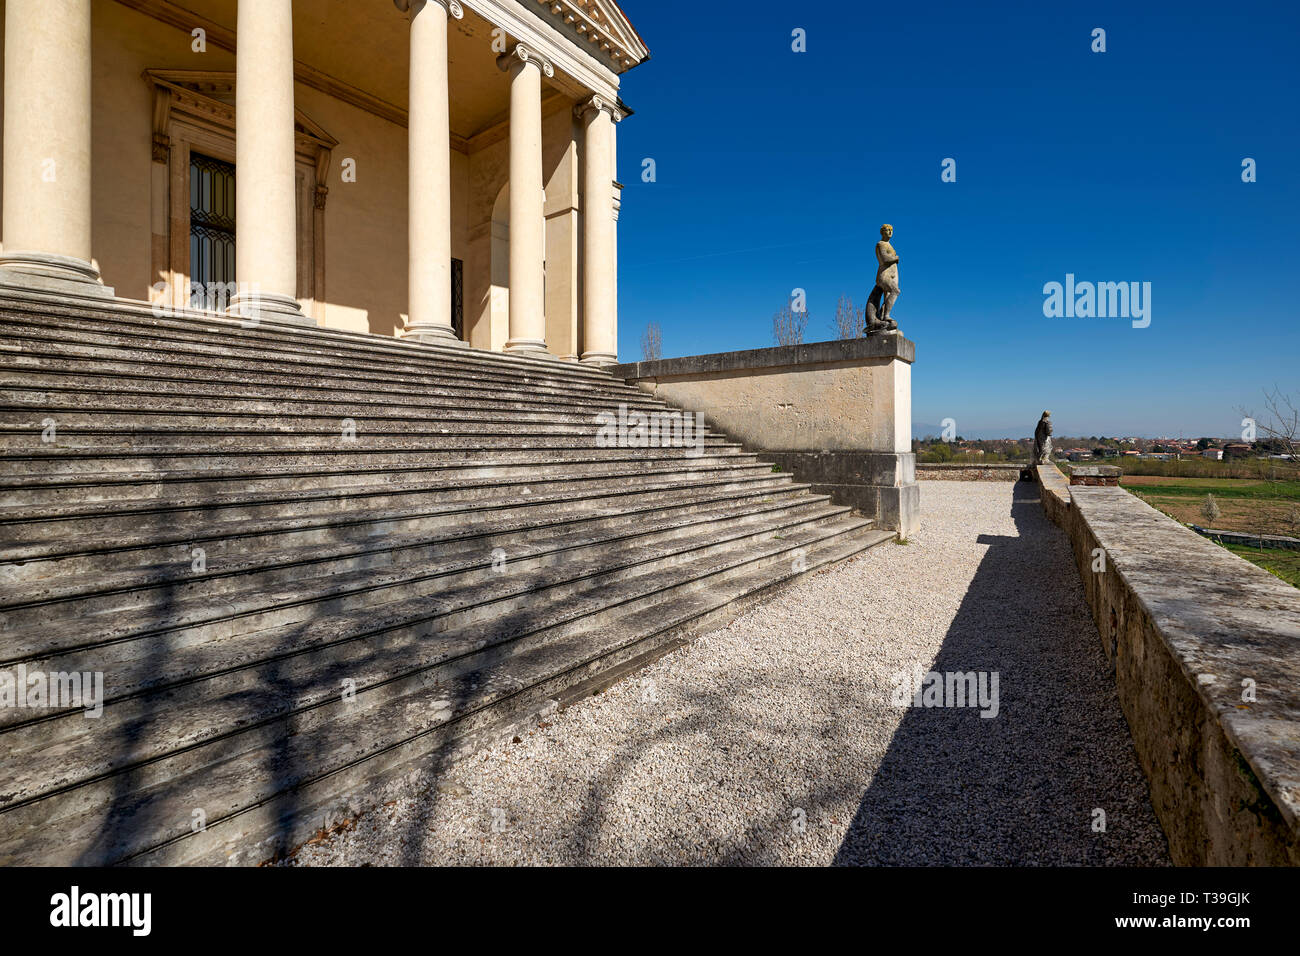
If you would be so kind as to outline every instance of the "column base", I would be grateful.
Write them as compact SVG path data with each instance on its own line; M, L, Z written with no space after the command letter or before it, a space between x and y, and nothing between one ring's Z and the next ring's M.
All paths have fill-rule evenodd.
M79 258L48 253L21 251L7 251L0 254L0 285L23 290L101 299L114 297L116 290L103 284L98 270L91 262Z
M231 299L226 311L227 316L239 318L247 324L268 323L316 326L316 320L303 314L297 300L290 296L274 293L252 292L238 292Z
M608 352L589 352L583 352L581 360L582 364L602 366L613 365L618 364L617 354Z
M409 326L404 329L400 337L404 340L430 344L459 346L468 347L469 343L457 337L452 327L439 325L424 325L420 326Z
M551 353L547 350L545 340L536 339L511 339L506 342L503 351L509 354L518 354L536 357L553 357Z

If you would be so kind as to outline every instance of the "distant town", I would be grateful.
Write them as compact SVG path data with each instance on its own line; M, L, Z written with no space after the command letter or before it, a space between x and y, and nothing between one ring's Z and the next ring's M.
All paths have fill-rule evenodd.
M1290 460L1289 447L1280 439L1264 439L1248 442L1238 439L1205 437L1193 439L1086 436L1055 438L1053 457L1061 461L1080 461L1121 459L1165 461L1191 459L1205 459L1215 461L1254 459ZM913 449L921 462L959 462L964 459L975 459L983 462L1028 461L1033 447L1033 437L1010 439L968 440L959 435L950 442L931 436L914 440Z

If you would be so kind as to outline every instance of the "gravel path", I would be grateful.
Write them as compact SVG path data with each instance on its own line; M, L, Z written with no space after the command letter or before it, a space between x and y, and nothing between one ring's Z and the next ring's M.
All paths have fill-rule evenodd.
M803 582L619 685L550 717L523 738L456 763L438 790L404 795L285 862L292 864L1047 864L1168 865L1168 856L1064 535L1046 520L1033 490L1014 483L934 481L921 484L925 528L906 545L887 544ZM986 719L973 707L898 707L891 703L899 672L997 672L998 713Z

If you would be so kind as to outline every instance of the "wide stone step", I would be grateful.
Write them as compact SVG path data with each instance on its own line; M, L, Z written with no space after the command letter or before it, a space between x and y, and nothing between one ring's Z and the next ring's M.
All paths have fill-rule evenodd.
M802 494L807 486L752 481L745 485L688 490L676 495L649 494L592 500L589 507L550 516L475 515L440 532L388 537L372 544L258 550L221 561L220 569L195 574L190 561L73 573L66 570L40 578L20 578L7 587L0 609L8 626L0 639L0 660L15 660L46 646L49 622L76 617L83 640L94 634L106 639L140 630L167 628L182 620L197 620L196 612L212 617L235 616L240 599L251 601L248 607L262 607L305 596L312 581L325 576L335 585L343 575L367 575L363 583L377 585L382 578L408 574L407 566L436 560L497 572L498 566L548 548L558 554L569 548L606 540L626 540L700 522L763 513L775 519L780 508L822 504L823 498ZM149 613L144 624L126 617L92 623L88 614Z
M391 396L394 403L403 405L414 396L446 404L472 403L477 395L492 402L524 402L539 408L564 405L593 414L603 410L618 411L620 405L644 407L656 404L644 391L575 390L545 384L474 382L472 378L456 379L430 374L418 377L399 378L335 370L287 370L278 367L253 368L204 365L182 360L168 363L108 357L98 359L79 356L10 356L0 351L0 384L15 384L19 380L47 382L58 387L66 376L95 376L115 387L132 383L152 387L162 383L177 383L184 392L192 382L195 392L204 383L221 385L239 393L260 387L277 387L292 396L329 400L330 395L366 392L377 398Z
M58 365L71 361L108 363L119 370L165 370L179 368L240 372L253 381L267 373L334 380L368 380L417 386L439 384L449 388L482 388L510 391L529 389L540 393L606 397L637 394L637 388L607 375L574 378L559 373L569 366L559 361L537 360L527 370L499 369L491 362L467 361L460 356L429 356L419 353L397 354L374 357L354 357L290 349L276 350L256 345L208 344L191 339L148 339L127 343L112 335L72 334L57 338L17 337L6 331L0 319L0 339L18 347L0 352L6 366Z
M117 453L102 449L51 448L42 454L8 455L4 467L9 474L28 476L85 476L87 472L106 477L114 473L196 471L247 472L308 466L323 471L358 471L366 469L407 469L415 467L443 465L452 468L465 468L470 461L481 462L485 477L506 473L514 463L528 462L533 467L568 466L575 461L624 461L637 458L649 460L646 450L626 449L575 445L571 447L516 447L486 448L469 443L456 446L422 450L357 448L353 443L338 442L338 448L326 447L313 451L268 449L262 451L226 452L197 450L190 453L165 447L154 452L137 448ZM654 449L654 460L676 460L688 462L698 457L698 449ZM716 444L710 441L704 451L713 455L742 453L740 444Z
M630 451L597 459L566 458L562 472L555 470L555 459L524 458L504 463L496 459L460 460L418 466L350 468L335 471L313 468L310 463L290 463L277 468L241 469L185 469L139 472L84 472L0 477L0 506L27 509L50 507L81 507L96 503L164 499L193 506L205 500L219 502L234 494L252 501L275 495L298 497L358 493L365 490L397 492L413 487L475 488L481 493L473 497L492 496L494 487L528 486L553 480L593 480L631 475L643 468L646 474L679 473L685 477L721 469L771 469L770 465L758 465L756 454L726 452L670 461L648 460Z
M138 341L140 336L167 341L199 341L215 345L255 345L263 350L333 356L357 355L384 360L422 355L423 361L481 368L496 374L553 375L568 380L589 380L609 377L602 369L573 362L509 353L488 353L455 345L444 345L308 326L253 325L208 314L160 315L116 307L107 310L49 303L27 306L8 299L0 311L0 322L13 323L15 334L31 339L57 340L69 332L110 335L115 342Z
M323 419L337 423L341 418L416 424L433 421L591 424L599 413L592 411L590 402L543 405L533 401L435 401L420 396L416 403L405 397L399 402L359 401L351 403L334 394L333 401L234 397L231 389L219 389L211 397L177 393L81 388L54 389L47 386L17 387L0 385L0 411L6 423L25 422L55 415L62 424L71 416L86 416L86 421L125 421L153 422L177 419L224 417L231 419ZM665 411L661 403L645 401L627 408L645 413Z
M596 424L577 426L512 427L505 424L477 427L472 423L447 424L442 429L388 426L383 430L362 428L359 423L329 422L319 429L295 428L288 422L277 428L221 428L215 424L211 429L144 427L133 430L96 431L59 426L57 419L49 419L55 423L48 442L39 421L22 428L6 429L0 426L0 457L40 457L41 452L146 451L163 454L176 450L210 453L231 450L249 453L270 452L315 452L343 445L363 451L406 450L417 451L448 450L599 448L611 446L619 439L601 434ZM707 433L698 441L676 443L684 450L725 447L734 443L724 435Z
M75 521L93 522L100 530L111 526L103 522L125 522L136 529L173 526L178 520L185 523L187 513L202 512L202 521L297 517L383 508L476 501L492 504L513 493L535 496L581 492L592 495L640 490L681 488L698 483L738 482L772 475L770 466L738 461L735 455L720 458L694 459L689 466L660 467L651 461L588 475L566 471L511 479L498 479L487 485L474 478L447 479L437 474L411 473L408 481L365 481L365 476L342 475L351 482L331 487L300 489L285 493L257 492L241 483L237 493L227 488L221 493L176 490L161 499L158 494L77 500L53 501L19 505L0 503L0 528L47 522L55 529Z
M658 526L639 531L577 530L532 544L516 545L502 564L480 549L451 548L426 562L387 570L306 578L284 586L284 594L227 592L209 601L198 591L165 596L153 609L139 608L82 615L85 629L76 636L52 638L38 624L15 628L3 638L6 645L44 646L43 654L23 658L29 669L45 672L102 671L111 676L110 699L279 656L288 648L300 654L316 644L331 645L339 621L350 615L366 627L381 617L405 621L414 612L447 626L453 621L485 621L511 608L525 609L539 600L561 600L598 580L614 581L702 556L745 547L842 518L847 511L806 496L799 500L775 501L767 507L733 506L694 516L660 520ZM0 725L18 724L31 716L22 709L0 710ZM294 628L291 645L284 643L285 628ZM158 647L167 648L165 659L159 659Z
M302 367L345 367L375 371L410 369L421 370L440 369L454 375L476 375L484 379L542 384L551 383L579 390L590 387L627 387L599 369L555 359L504 355L461 347L429 345L370 336L352 336L332 330L295 330L243 329L237 323L213 330L186 321L166 320L151 326L107 316L64 323L53 323L14 314L11 309L0 310L0 338L18 346L20 353L38 354L50 347L103 347L160 356L182 355L246 358L256 361L279 361Z
M601 499L580 493L547 498L533 495L508 496L488 505L475 501L432 505L424 508L405 508L274 519L214 521L188 528L183 526L121 531L104 538L87 537L76 522L62 528L45 523L0 528L0 546L6 577L15 584L34 583L73 575L100 574L128 567L171 567L182 574L198 561L208 575L239 566L249 556L270 550L344 548L392 550L401 540L445 533L456 526L469 527L486 522L523 524L561 517L576 517L602 505ZM668 504L681 489L634 492L645 505ZM603 505L626 508L634 500L629 495L605 495ZM809 488L777 481L776 487Z
M829 562L843 559L873 544L860 519L848 519L759 547L739 558L712 557L600 587L541 613L525 612L484 644L483 632L429 634L422 643L435 649L400 676L360 675L355 699L341 700L337 691L305 706L273 664L260 675L261 686L281 689L262 703L283 707L278 698L289 696L295 709L280 717L76 784L65 779L63 792L11 804L3 816L0 861L10 864L36 859L51 863L115 862L149 853L148 862L190 862L258 838L270 828L289 838L328 802L358 786L369 786L458 738L465 738L514 712L526 711L607 668L617 667L672 635L745 597ZM195 807L204 809L208 828L194 835L190 825ZM162 706L150 712L148 720L165 719Z
M0 788L0 863L256 862L305 840L338 806L371 802L387 780L467 752L545 705L614 679L794 579L892 537L706 428L701 447L606 447L603 413L681 416L677 410L603 371L566 362L324 330L257 324L122 305L104 309L15 294L0 305L0 666L34 672L103 674L106 696L102 718L88 720L79 709L0 708L6 786Z
M392 412L450 409L532 411L544 414L553 412L589 416L608 408L616 412L620 406L648 412L667 408L641 390L598 402L566 392L546 392L525 388L501 388L423 384L418 390L360 379L324 385L316 377L263 375L252 381L246 374L210 370L200 375L192 369L179 365L166 369L71 360L47 361L30 360L19 365L7 365L0 359L0 386L15 394L21 391L37 396L27 404L59 400L66 404L78 401L78 396L109 395L139 407L172 407L172 403L203 399L220 403L229 401L233 410L241 400L270 402L291 412L295 402L327 409L344 407Z

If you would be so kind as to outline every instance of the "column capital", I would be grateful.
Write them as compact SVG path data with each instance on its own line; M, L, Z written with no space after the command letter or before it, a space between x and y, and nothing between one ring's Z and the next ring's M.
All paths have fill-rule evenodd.
M598 94L596 94L584 100L579 100L575 105L573 110L575 117L582 121L589 112L603 111L607 112L615 123L619 122L628 115L618 104Z
M464 14L463 8L457 0L426 0L430 3L437 3L445 9L449 17L458 20L463 18ZM395 7L402 13L409 13L412 7L425 0L393 0Z
M508 71L520 65L536 65L545 76L549 78L554 76L554 67L550 60L533 48L521 42L517 42L512 48L497 58L497 66L504 71Z

